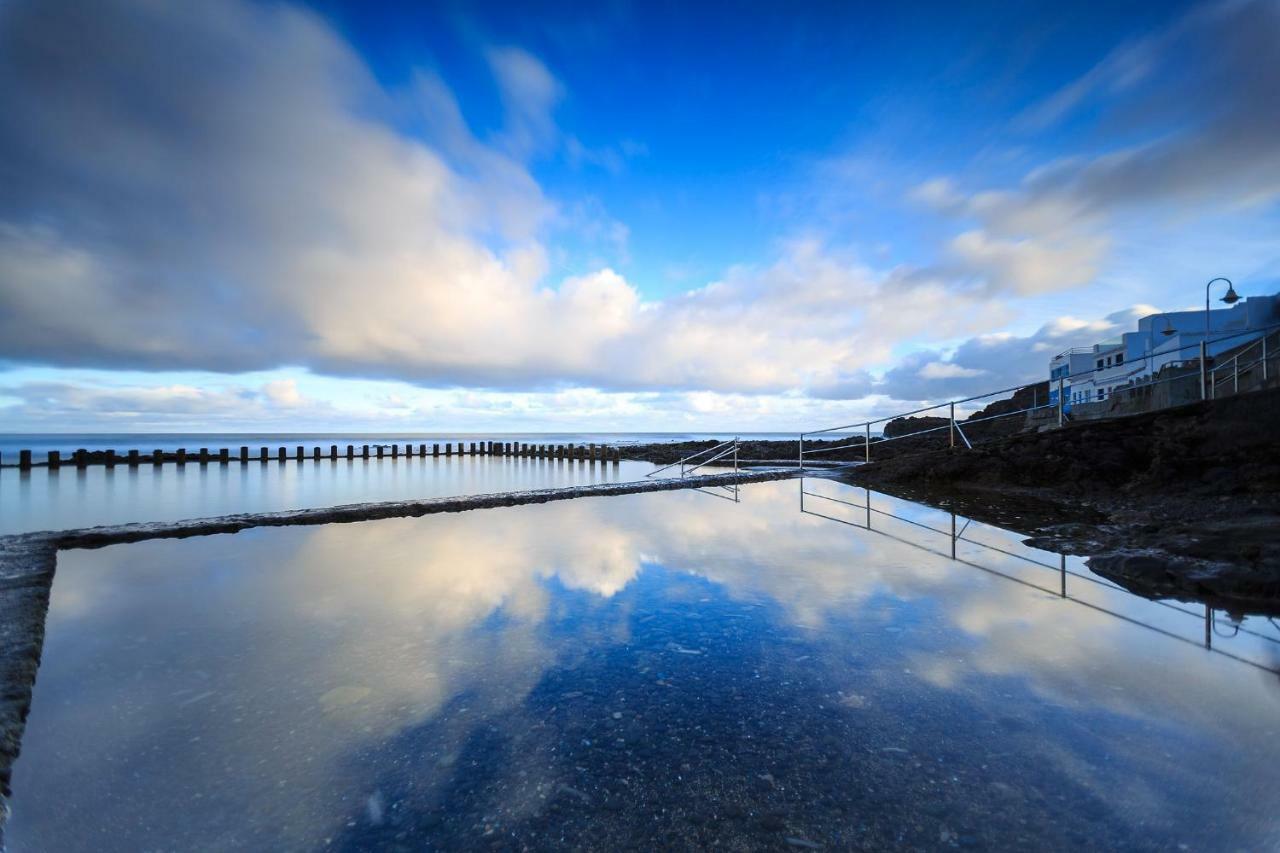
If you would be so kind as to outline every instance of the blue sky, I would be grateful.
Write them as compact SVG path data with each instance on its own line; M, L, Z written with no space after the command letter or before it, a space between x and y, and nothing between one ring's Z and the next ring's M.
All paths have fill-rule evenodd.
M1280 73L1269 57L1280 34L1276 2L1058 4L573 4L167 3L8 2L0 15L0 201L0 430L353 429L801 429L1038 378L1054 351L1117 333L1145 312L1194 306L1208 278L1229 274L1244 295L1276 292L1280 278Z

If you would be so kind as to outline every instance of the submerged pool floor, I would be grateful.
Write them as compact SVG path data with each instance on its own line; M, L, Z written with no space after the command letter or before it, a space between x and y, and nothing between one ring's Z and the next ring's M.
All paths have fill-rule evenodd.
M1026 549L1015 535L862 490L811 478L712 491L645 494L355 524L253 530L230 536L155 541L59 554L41 669L18 765L7 838L12 851L273 849L278 850L994 848L1273 849L1280 845L1280 632L1267 620L1234 621L1191 605L1142 601L1089 574L1078 560Z

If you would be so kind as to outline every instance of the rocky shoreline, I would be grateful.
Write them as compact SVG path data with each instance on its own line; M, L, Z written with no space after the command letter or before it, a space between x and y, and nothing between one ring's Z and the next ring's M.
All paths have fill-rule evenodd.
M1088 556L1090 569L1144 596L1204 601L1237 612L1280 614L1280 395L1280 388L1147 414L1079 423L1041 432L1023 432L1020 416L983 423L988 431L973 449L950 449L947 430L914 437L910 430L936 424L901 422L893 428L908 436L891 442L871 441L871 464L854 466L838 476L846 482L945 508L1028 535L1028 544L1057 552ZM711 445L712 441L626 447L624 457L667 464ZM742 443L741 459L795 460L797 441ZM856 446L810 458L860 463L865 451L860 441ZM806 450L823 444L806 441Z
M1029 535L1029 544L1058 552L1088 556L1091 570L1145 596L1199 600L1241 612L1280 613L1280 431L1280 389L1125 418L1072 424L1060 430L1021 434L996 444L963 451L900 455L848 471L846 481L934 504L941 504Z

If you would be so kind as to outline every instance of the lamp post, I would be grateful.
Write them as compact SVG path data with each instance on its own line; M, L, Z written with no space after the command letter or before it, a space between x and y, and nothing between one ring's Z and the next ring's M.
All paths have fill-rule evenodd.
M1228 284L1228 290L1221 301L1229 305L1235 304L1240 298L1236 292L1230 279L1223 277L1217 277L1209 281L1206 285L1205 335L1200 348L1201 396L1202 400L1208 398L1207 373L1208 345L1210 333L1210 290L1213 284L1219 282L1224 282Z
M1155 323L1153 318L1152 326L1148 334L1148 342L1146 350L1144 354L1144 369L1149 371L1148 379L1153 380L1155 372L1154 357L1155 353L1154 330ZM1173 327L1169 318L1165 314L1165 328L1159 332L1163 337L1168 338L1178 333L1177 330Z
M1223 277L1219 277L1210 280L1206 285L1206 291L1205 338L1206 344L1210 334L1210 290L1213 284L1217 282L1224 282L1228 284L1228 291L1221 300L1228 305L1234 304L1240 298L1236 292L1230 279Z

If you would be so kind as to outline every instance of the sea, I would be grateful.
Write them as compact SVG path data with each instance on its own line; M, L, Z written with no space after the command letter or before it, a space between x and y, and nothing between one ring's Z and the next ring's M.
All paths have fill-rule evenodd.
M722 440L736 436L744 440L790 440L796 438L796 433L644 432L410 432L388 433L201 433L46 433L42 434L0 433L0 463L15 463L20 450L31 450L38 462L51 450L57 450L66 455L78 449L127 451L133 448L145 453L158 449L163 451L208 449L213 452L225 447L235 451L242 446L253 448L303 445L309 448L313 446L380 444L430 443L495 441L549 444L601 444L620 445L717 439Z
M128 433L0 434L0 488L0 535L144 522L170 521L244 513L282 511L360 503L424 499L634 481L663 473L650 463L628 460L606 464L512 457L456 456L340 460L327 459L329 446L431 444L491 441L537 444L625 444L732 438L722 433L612 433L608 432L516 433L472 433L458 432L354 433ZM240 447L250 447L255 463L247 464L104 466L16 469L19 451L31 450L36 463L43 462L49 450L59 450L65 459L76 450L163 451L208 449L212 455L226 447L237 461ZM742 438L796 438L790 434L756 433ZM270 448L271 464L257 463L260 447ZM276 448L288 447L289 462L276 462ZM317 463L310 455L313 447L320 447L327 457ZM298 446L305 447L305 462L294 459Z

